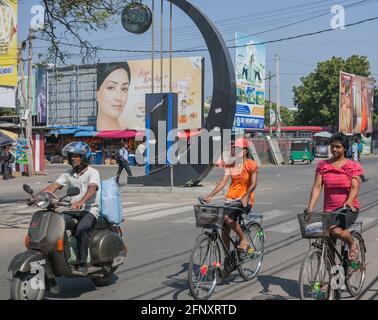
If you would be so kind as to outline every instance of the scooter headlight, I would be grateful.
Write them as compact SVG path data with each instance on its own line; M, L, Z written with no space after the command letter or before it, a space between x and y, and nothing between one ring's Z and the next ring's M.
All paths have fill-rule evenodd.
M37 201L37 206L40 208L45 209L49 207L50 205L50 199L48 195L49 194L43 193L39 195L38 194Z

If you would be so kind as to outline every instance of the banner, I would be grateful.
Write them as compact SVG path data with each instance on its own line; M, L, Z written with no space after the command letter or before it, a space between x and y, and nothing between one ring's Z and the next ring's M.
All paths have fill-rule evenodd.
M97 101L98 105L97 124L97 131L122 130L130 129L133 130L145 130L145 95L152 92L152 64L151 60L142 60L140 61L134 61L114 63L99 64L97 68ZM203 83L203 58L199 57L189 57L187 58L176 58L172 59L172 92L178 93L178 127L180 130L189 129L197 129L202 127ZM154 67L154 92L159 94L161 85L160 60L155 60ZM169 59L163 59L163 93L169 92Z
M235 119L235 127L238 128L264 130L265 87L266 50L266 45L255 45L261 41L255 38L236 33L236 70L237 92L237 105Z
M340 74L340 91L339 124L339 130L348 135L368 133L372 133L373 131L374 97L374 87L369 78L359 76L342 72Z
M0 86L17 87L17 13L18 7L17 0L0 0Z
M47 76L46 67L44 66L38 66L36 73L35 97L34 101L36 105L35 109L37 117L37 122L40 124L46 124L47 120Z
M21 164L28 164L28 159L29 149L28 140L23 138L19 138L16 142L16 163Z

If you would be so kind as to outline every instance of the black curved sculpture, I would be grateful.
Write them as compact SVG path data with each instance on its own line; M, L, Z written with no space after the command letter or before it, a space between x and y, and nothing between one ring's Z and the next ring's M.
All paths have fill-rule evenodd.
M229 51L220 33L210 19L198 8L185 0L167 0L183 10L192 20L196 24L204 39L208 48L211 60L213 72L213 93L211 106L207 120L204 126L209 132L215 128L219 128L221 135L224 129L232 129L234 121L236 105L237 101L236 96L236 87L235 72ZM212 163L219 159L212 159L212 152L210 152L210 164L184 165L178 164L174 166L173 182L174 186L195 186L208 175L212 168ZM171 171L169 165L154 172L147 176L139 177L129 177L128 184L141 184L147 186L171 186ZM190 148L196 148L198 144L194 144Z

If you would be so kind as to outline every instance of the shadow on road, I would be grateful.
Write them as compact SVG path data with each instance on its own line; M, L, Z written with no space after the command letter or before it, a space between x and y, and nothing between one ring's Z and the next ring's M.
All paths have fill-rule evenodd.
M97 288L91 280L87 278L69 278L64 277L56 279L59 285L60 293L56 294L47 293L46 296L47 299L68 299L79 298L83 294L94 291L101 290L101 288L97 289ZM119 278L115 275L112 282L109 286L115 283Z
M269 286L277 286L281 287L281 289L287 293L288 297L282 297L279 295L274 295L271 297L276 298L275 300L279 297L282 298L278 300L294 298L299 298L299 285L298 281L289 279L286 279L278 277L266 275L262 275L257 277L257 281L259 281L263 288L260 292L260 293L267 294L272 292L272 291Z
M179 295L184 292L189 295L190 295L188 282L187 278L188 266L190 265L186 262L181 265L181 269L176 273L168 276L166 277L171 280L165 281L163 283L164 285L177 289L173 294L172 299L175 300L179 300ZM180 275L183 275L183 277L179 278Z

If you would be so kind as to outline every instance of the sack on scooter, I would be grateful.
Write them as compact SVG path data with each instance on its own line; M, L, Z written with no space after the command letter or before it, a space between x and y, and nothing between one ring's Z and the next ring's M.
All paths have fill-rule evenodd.
M117 225L121 224L123 220L123 211L120 190L115 177L110 178L101 182L101 215L105 217L109 223Z

